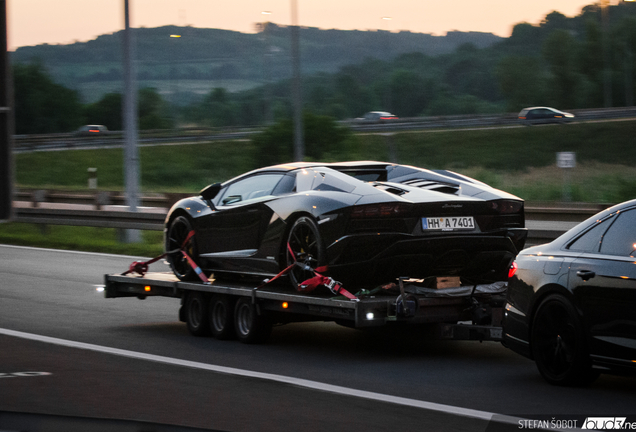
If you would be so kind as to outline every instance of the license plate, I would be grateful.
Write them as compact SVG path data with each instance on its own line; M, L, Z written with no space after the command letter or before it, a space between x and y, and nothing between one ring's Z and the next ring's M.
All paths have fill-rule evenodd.
M422 226L423 230L442 230L446 231L459 230L475 230L474 218L471 216L465 216L463 217L436 217L422 218Z

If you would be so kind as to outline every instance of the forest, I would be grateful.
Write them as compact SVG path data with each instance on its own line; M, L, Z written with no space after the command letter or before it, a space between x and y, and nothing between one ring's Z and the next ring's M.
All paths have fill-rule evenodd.
M587 5L576 17L568 17L556 11L547 14L541 23L516 23L509 38L500 38L490 34L450 32L444 37L404 32L301 29L302 97L304 110L315 115L341 119L355 118L370 110L388 110L401 117L508 112L515 112L526 106L543 105L564 109L633 105L636 43L636 3L622 3L609 7L607 25L602 24L600 5ZM210 29L178 28L136 29L137 37L140 129L152 129L200 125L213 127L260 125L291 117L291 96L288 28L266 24L254 35ZM95 41L66 45L46 45L19 48L12 56L15 96L16 134L69 132L86 123L103 124L113 130L121 129L121 90L108 91L90 102L76 85L90 79L94 83L121 80L121 66L119 58L120 34L99 36ZM165 49L166 34L174 31L190 32L190 37L184 37L191 49ZM218 78L252 83L238 90L222 86ZM203 85L203 91L188 93L189 84L196 81ZM215 44L205 39L205 35L214 35Z

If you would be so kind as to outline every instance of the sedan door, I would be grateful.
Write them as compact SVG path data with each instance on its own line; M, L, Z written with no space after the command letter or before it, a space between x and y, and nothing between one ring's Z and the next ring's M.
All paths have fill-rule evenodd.
M598 250L584 253L572 263L569 276L569 284L582 311L586 325L589 329L591 338L591 352L596 356L636 360L636 210L622 212L616 216L600 239Z

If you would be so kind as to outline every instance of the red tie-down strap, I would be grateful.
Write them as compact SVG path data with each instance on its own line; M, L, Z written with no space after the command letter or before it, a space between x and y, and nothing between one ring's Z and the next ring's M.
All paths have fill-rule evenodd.
M182 250L181 252L200 279L206 284L210 284L209 280L200 268L195 262L186 252Z
M129 269L125 272L121 274L124 275L131 273L137 273L143 277L148 270L149 265L163 258L166 254L165 253L148 261L144 262L140 262L136 261L132 262Z
M342 285L331 278L320 274L327 271L327 266L322 266L312 269L307 266L303 266L314 272L315 276L301 283L297 287L297 291L306 293L311 292L321 285L325 286L338 296L340 294L352 300L360 301L359 299L342 287ZM294 252L288 242L287 248L294 262L273 279L273 280L290 271L295 265L304 265L297 263ZM271 282L271 280L264 282L266 283Z
M357 297L342 287L340 283L329 277L319 274L317 270L325 271L327 267L319 267L314 272L315 276L299 284L298 290L304 292L310 292L321 285L327 287L330 291L336 295L342 295L351 300L360 301Z
M163 254L145 262L137 261L132 262L129 268L126 272L122 273L122 275L126 275L130 273L137 273L143 277L148 270L149 265L165 257L168 253L163 253ZM191 230L186 237L184 241L181 246L180 251L183 251L188 243L195 234L194 230ZM188 262L194 262L186 255Z

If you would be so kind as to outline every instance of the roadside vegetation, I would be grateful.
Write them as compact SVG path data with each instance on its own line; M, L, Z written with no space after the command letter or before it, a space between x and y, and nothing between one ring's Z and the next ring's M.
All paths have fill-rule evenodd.
M459 131L422 131L387 134L354 134L325 117L305 115L307 159L328 162L352 160L384 160L434 169L447 169L468 175L531 201L560 201L563 189L564 170L556 168L556 152L576 151L577 166L568 173L573 201L608 203L618 202L636 197L636 152L630 151L632 137L636 135L636 121L626 121L497 129L483 129ZM145 146L140 148L141 185L144 192L197 192L210 183L223 181L252 169L292 160L292 123L285 121L271 127L254 139L184 145ZM101 190L123 190L123 153L121 149L90 149L23 153L15 155L16 186L45 189L83 189L87 187L88 167L97 168L98 185Z
M163 233L159 231L142 231L142 242L134 244L125 244L119 241L119 234L116 229L87 227L50 225L46 226L22 223L9 222L0 224L0 244L6 244L35 247L94 252L120 254L143 257L154 257L160 255L163 251Z

